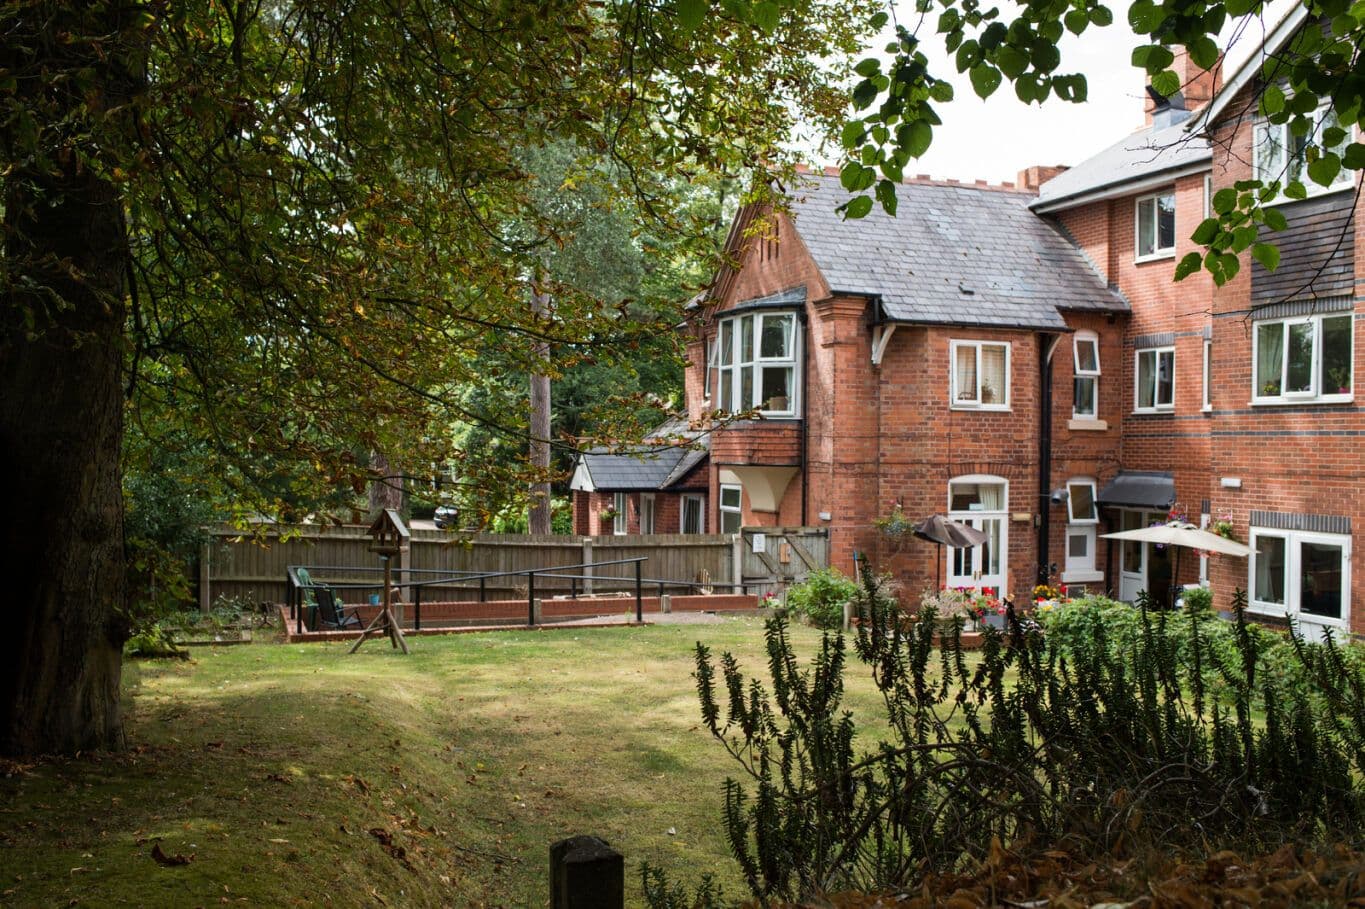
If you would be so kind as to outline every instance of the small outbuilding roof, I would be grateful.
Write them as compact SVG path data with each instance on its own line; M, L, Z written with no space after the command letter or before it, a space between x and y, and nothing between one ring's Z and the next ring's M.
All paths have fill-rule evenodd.
M1028 210L1031 194L1004 188L914 181L897 186L898 214L893 218L876 206L865 218L846 221L835 209L852 197L834 176L811 176L790 191L797 231L833 291L877 297L886 321L1067 330L1061 310L1129 311L1127 300L1107 284L1056 226Z
M1175 501L1175 487L1172 473L1152 471L1121 471L1104 488L1096 498L1100 505L1148 508L1163 511L1170 508Z
M680 485L694 469L704 462L709 455L708 436L685 430L685 424L669 423L656 429L652 436L662 441L657 445L646 444L625 452L599 448L581 454L570 485L575 490L621 492L654 491L693 488Z
M1041 213L1112 195L1137 191L1142 184L1174 177L1182 173L1207 169L1211 166L1212 154L1209 142L1205 136L1191 134L1183 121L1171 125L1150 127L1133 133L1041 185L1038 196L1029 207Z

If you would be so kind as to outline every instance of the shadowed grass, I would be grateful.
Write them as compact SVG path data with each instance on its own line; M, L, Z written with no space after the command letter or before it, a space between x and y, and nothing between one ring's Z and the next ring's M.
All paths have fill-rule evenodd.
M493 633L409 639L412 655L403 657L378 640L349 657L346 644L256 645L197 652L194 663L129 663L124 670L131 752L36 764L0 780L0 905L299 905L541 906L548 902L548 845L567 835L594 832L626 855L628 901L639 901L633 870L645 859L688 881L710 869L738 896L741 888L719 823L722 780L736 771L721 747L701 728L692 677L692 643L735 652L749 673L766 677L761 622L729 618L720 624ZM854 660L847 702L857 715L880 715L880 697ZM801 655L813 653L819 632L797 627L791 632ZM166 855L194 856L186 865L165 868L150 856L157 841Z

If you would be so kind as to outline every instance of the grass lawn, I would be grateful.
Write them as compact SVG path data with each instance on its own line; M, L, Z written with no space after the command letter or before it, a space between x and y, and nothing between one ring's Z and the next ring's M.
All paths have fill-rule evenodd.
M195 661L125 664L128 752L19 767L0 783L0 906L400 905L541 906L548 904L548 845L567 835L592 832L626 854L628 901L639 903L635 871L642 859L666 867L688 882L712 870L737 897L742 890L719 823L722 782L734 765L700 725L691 672L693 641L736 653L747 670L764 670L762 626L756 619L728 619L718 624L488 633L409 639L412 655L403 658L378 639L349 657L346 644L254 645L195 652ZM848 701L857 715L879 713L880 702L862 665L851 658ZM819 633L800 627L793 632L800 654L813 654ZM167 856L194 856L188 864L166 867L151 856L156 842Z

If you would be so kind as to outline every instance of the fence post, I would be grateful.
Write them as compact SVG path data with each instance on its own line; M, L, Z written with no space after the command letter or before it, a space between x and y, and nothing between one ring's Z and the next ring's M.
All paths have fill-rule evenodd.
M636 623L642 623L643 619L642 594L642 562L637 561L634 564L635 574Z
M606 841L594 836L576 836L551 844L550 852L551 909L624 909L624 857L609 846Z
M528 626L536 626L535 603L535 571L528 572Z
M593 580L592 582L593 571L591 566L593 559L593 541L591 537L584 537L582 540L582 555L581 560L584 566L583 570L584 580L584 596L590 596L593 594Z
M414 598L414 631L419 631L421 627L421 596L422 590L421 586L415 586L411 588Z
M743 593L744 548L745 549L743 529L733 537L731 557L732 558L731 593Z
M481 575L479 579L479 598L481 602L487 602L486 589L486 576Z
M211 608L211 578L210 563L212 548L212 543L205 543L201 545L199 583L199 595L201 612L205 615L209 615Z

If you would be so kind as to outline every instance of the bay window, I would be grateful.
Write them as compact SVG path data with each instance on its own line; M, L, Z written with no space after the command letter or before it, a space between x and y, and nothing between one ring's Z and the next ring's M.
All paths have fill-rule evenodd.
M1010 346L1007 342L951 341L951 407L990 410L1006 410L1009 406L1009 364Z
M1345 313L1256 322L1253 338L1253 403L1262 403L1350 400L1353 388L1353 315Z
M1139 261L1174 256L1175 242L1175 196L1172 190L1137 199L1136 205L1136 256Z
M1141 349L1136 352L1135 387L1135 412L1155 412L1172 410L1174 405L1174 362L1175 352L1173 347Z
M719 488L719 515L720 533L725 534L731 534L740 532L742 525L742 488L738 485L722 484Z
M1083 331L1076 333L1073 339L1074 373L1073 400L1073 419L1098 419L1098 384L1100 372L1098 337L1094 332Z
M793 416L797 413L796 388L799 338L797 334L795 312L779 313L751 313L719 320L717 339L708 372L715 371L714 383L708 374L707 384L717 392L717 408L729 412L756 410L767 416Z

